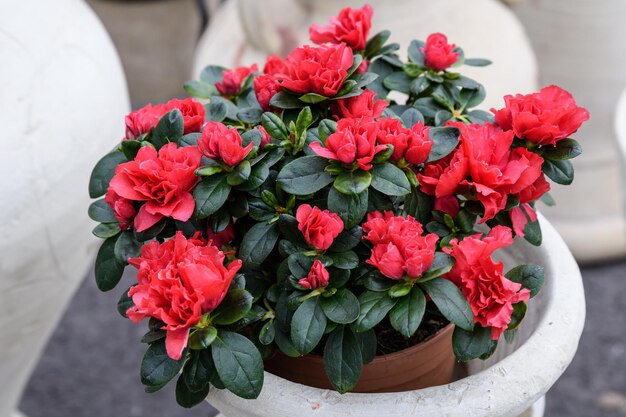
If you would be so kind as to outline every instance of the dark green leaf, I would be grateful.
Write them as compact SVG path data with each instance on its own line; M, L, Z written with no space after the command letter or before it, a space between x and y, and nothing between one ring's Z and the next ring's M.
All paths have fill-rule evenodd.
M88 210L88 214L91 219L98 222L103 223L117 223L118 221L112 208L106 203L104 199L99 199L101 200L94 201L90 206Z
M371 329L365 332L355 334L359 340L360 344L360 348L362 355L362 360L363 364L369 363L374 360L376 356L377 346L377 339L375 331Z
M253 399L257 398L263 385L264 374L262 358L258 350L252 342L242 335L233 332L221 331L218 337L212 345L212 354L214 363L218 374L225 387L239 397L246 399Z
M117 235L122 231L117 223L103 223L96 226L92 231L95 236L103 239L107 239Z
M392 196L402 196L411 192L411 186L403 171L390 163L383 163L374 166L370 171L372 176L371 184L373 188L384 194Z
M210 84L214 84L221 81L223 77L223 73L226 69L226 68L219 66L214 65L210 65L205 67L201 72L200 76L200 80L206 83Z
M333 181L333 176L324 170L328 163L327 159L317 156L304 156L293 161L284 166L278 175L277 181L285 192L297 195L307 195L318 191Z
M98 288L102 291L108 291L112 289L117 285L121 278L124 270L124 264L118 261L115 255L115 245L118 237L113 237L104 241L98 252L95 264L95 277Z
M198 139L202 136L201 133L188 133L180 138L178 142L179 146L183 147L188 146L197 146L198 144Z
M363 360L360 345L360 341L349 326L338 326L330 335L326 343L324 351L324 368L328 376L331 383L338 392L343 393L350 391L357 383L362 371Z
M582 148L578 142L573 139L567 138L557 142L556 146L545 146L542 156L545 158L553 160L563 160L570 159L574 158L582 153Z
M566 185L571 184L574 178L574 171L573 166L569 160L555 160L545 159L542 165L542 170L550 179L559 184Z
M530 243L535 246L540 246L542 242L542 233L539 221L529 222L525 225L524 232L524 239Z
M426 301L424 294L418 286L414 286L408 295L400 298L395 306L391 310L389 315L391 326L406 338L411 337L417 330L422 320L425 311Z
M335 253L327 253L327 256L333 260L332 266L336 268L350 270L354 269L358 265L359 259L356 253L352 251L345 251L347 252Z
M328 99L327 97L318 94L312 93L309 93L299 96L299 100L306 103L313 104L319 103Z
M424 122L424 118L422 114L418 110L414 108L409 108L401 114L401 118L403 123L406 128L411 128L419 122Z
M252 268L260 266L273 249L278 239L279 235L278 225L275 223L271 224L263 223L257 223L246 233L240 246L238 256L246 266Z
M213 85L198 81L192 80L184 83L183 87L185 91L189 94L194 97L203 98L209 98L218 92L216 88Z
M433 145L427 162L432 162L443 158L452 152L458 144L458 138L460 134L459 130L454 127L447 126L445 127L431 127L429 130L429 138L433 143Z
M376 292L386 292L393 286L395 281L390 279L386 277L381 274L377 271L370 271L366 277L364 283L365 286L368 290Z
M524 318L527 310L527 304L524 302L519 302L513 305L513 312L511 316L511 320L508 325L507 330L515 330L520 325Z
M424 55L421 50L425 45L421 42L416 40L412 40L410 44L408 50L408 56L411 61L416 64L420 66L424 66Z
M356 170L356 171L340 173L334 180L334 188L344 194L355 196L364 192L369 186L372 180L372 176L368 171Z
M259 336L259 340L261 344L265 345L269 345L273 343L275 336L276 331L275 330L274 320L272 319L266 322L260 330Z
M291 273L296 279L306 278L314 262L314 258L305 255L301 253L294 253L288 257L288 261L289 269Z
M126 264L129 258L134 257L138 257L140 253L142 244L136 240L132 232L126 231L121 234L117 240L114 250L115 255L117 259L120 263Z
M354 227L350 229L344 228L344 231L339 234L331 246L328 250L331 252L345 252L354 248L361 241L362 233L362 229L359 227Z
M235 186L241 184L247 180L250 176L251 172L251 166L249 161L242 161L227 177L227 183L231 186Z
M162 116L152 133L151 140L157 149L159 149L166 144L170 142L176 142L183 136L184 130L184 123L182 114L179 109L174 109Z
M494 352L498 342L491 340L491 329L482 327L477 325L473 332L464 330L458 327L454 328L453 341L453 351L458 361L465 362L479 358L485 358L489 356Z
M319 297L314 297L306 300L298 307L293 316L291 323L291 338L295 347L301 355L305 355L312 351L317 345L323 336L327 320L325 315L319 302Z
M265 112L261 117L261 122L266 131L273 137L279 139L287 139L289 136L289 132L281 118L273 113L269 112Z
M214 326L210 326L193 331L189 337L188 345L189 349L198 350L206 349L213 343L217 336L217 330Z
M184 366L182 374L187 387L194 392L198 392L204 389L209 385L211 377L215 370L212 358L210 352L205 350L206 351L192 351L189 359Z
M226 118L228 114L229 106L223 101L213 101L205 106L206 112L205 117L207 121L222 122Z
M448 280L443 278L435 278L435 279L419 284L427 293L444 316L459 327L469 331L473 330L474 324L474 318L472 310L467 300L458 287Z
M337 124L335 121L328 119L323 119L320 123L318 127L318 131L319 137L323 142L332 134L336 131Z
M393 299L385 292L379 292L365 291L359 296L360 312L356 322L356 328L358 332L363 332L371 329L383 320L389 311L395 306L397 299Z
M403 72L394 72L384 78L383 84L387 89L391 90L395 90L404 93L409 93L412 80L414 79L410 77Z
M310 126L313 121L313 116L310 107L306 107L302 109L298 115L296 122L296 129L298 133L304 132Z
M164 340L159 340L149 346L143 358L141 365L141 380L143 384L151 387L162 386L166 384L178 374L182 368L184 363L184 358L179 360L175 360L169 357L167 353Z
M517 266L506 273L505 276L510 280L517 283L521 283L523 288L529 289L531 297L533 297L537 295L544 283L544 268L540 266L532 264L525 264Z
M323 311L327 318L332 321L339 324L350 324L358 318L360 311L360 306L357 297L350 291L344 288L337 291L332 297L322 297L320 303Z
M479 67L486 66L490 65L493 62L487 59L477 58L466 58L464 62L465 64L466 65L471 66L475 66Z
M434 260L430 267L422 275L420 279L421 282L434 278L438 277L450 271L455 263L455 259L451 255L441 252L435 252L434 256Z
M91 174L89 184L89 196L92 198L97 198L106 194L110 181L114 174L115 169L118 165L128 161L123 153L116 150L106 155L97 162Z
M404 208L407 214L412 216L417 219L420 223L425 224L432 219L432 212L434 205L434 201L433 197L426 194L417 189L412 189L411 193L405 197Z
M372 37L367 41L364 54L365 54L365 57L369 58L376 55L377 53L389 38L391 33L387 29L378 33Z
M237 118L243 122L249 124L258 124L260 120L263 113L262 109L254 107L249 107L242 110L237 113Z
M128 292L132 286L122 293L117 304L117 310L120 315L122 315L122 317L127 318L126 311L127 313L128 309L134 306L132 299L128 296Z
M210 384L208 384L204 387L198 391L194 391L189 388L185 380L184 375L181 375L178 379L176 384L175 393L177 404L185 408L191 408L202 403L208 395L210 388Z
M278 108L287 109L295 109L304 107L305 103L299 100L300 99L296 96L283 91L276 93L270 100L270 105Z
M202 179L195 188L193 192L195 203L195 215L201 218L205 218L214 213L221 208L226 201L230 193L231 187L228 183L226 175L221 174L217 174Z

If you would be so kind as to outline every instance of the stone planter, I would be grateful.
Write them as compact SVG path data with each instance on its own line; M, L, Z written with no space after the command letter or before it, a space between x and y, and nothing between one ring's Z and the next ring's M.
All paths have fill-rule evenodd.
M82 0L61 0L50 2L24 0L13 4L0 15L0 59L5 63L0 69L0 107L4 128L0 158L0 216L3 220L0 236L0 337L0 417L10 416L45 345L95 254L96 241L89 232L93 224L85 214L89 203L87 187L90 170L101 155L114 146L123 131L123 116L129 109L125 79L116 53L102 25Z
M463 47L467 56L489 58L494 62L492 66L481 68L463 67L463 73L483 83L490 94L481 107L487 110L493 106L501 106L503 96L514 92L527 93L537 89L537 66L528 40L519 22L509 9L496 0L474 0L469 8L464 0L403 0L392 2L380 0L369 1L375 11L373 21L372 34L384 29L393 29L392 41L400 43L403 56L412 38L425 39L432 32L445 32L451 41ZM308 43L308 28L313 22L324 24L342 8L347 6L358 7L364 5L362 0L275 0L269 1L239 0L228 2L212 13L212 21L202 37L197 48L192 78L196 78L204 66L213 64L231 67L250 64L256 62L262 65L267 54L285 55L298 45Z
M529 305L527 316L514 343L501 342L494 356L487 361L474 361L467 366L467 376L447 385L398 393L364 394L350 393L341 395L333 391L318 389L290 382L266 372L264 389L257 400L243 400L224 390L212 389L207 400L227 417L309 417L415 417L516 417L529 410L524 416L541 417L543 413L543 396L565 370L575 354L585 319L585 303L582 282L578 267L567 247L556 231L545 219L541 217L544 239L542 248L533 247L522 241L518 242L507 251L501 251L503 260L509 265L516 263L533 262L545 266L546 282L542 291Z
M592 0L522 0L516 11L526 28L538 57L541 85L558 84L572 93L579 104L590 111L591 117L578 134L584 153L574 161L576 179L571 187L554 186L552 193L558 203L555 207L541 208L565 240L576 258L581 261L596 261L608 258L626 255L626 208L625 204L626 184L622 175L625 165L619 154L612 120L619 95L626 86L626 72L620 70L626 63L623 40L626 36L626 25L622 24L626 16L626 8L622 0L608 0L600 2ZM584 59L579 58L584 50Z

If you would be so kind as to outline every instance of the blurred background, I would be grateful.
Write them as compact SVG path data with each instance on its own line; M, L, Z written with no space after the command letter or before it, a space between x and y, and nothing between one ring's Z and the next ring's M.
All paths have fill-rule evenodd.
M30 417L104 416L213 416L217 412L206 405L187 410L177 407L172 385L154 394L145 394L139 379L139 365L145 348L138 342L145 329L122 319L114 309L120 294L98 292L91 271L81 280L95 256L96 242L85 237L91 226L86 215L86 181L91 165L123 135L123 116L131 109L185 95L182 83L197 76L204 65L217 64L229 67L259 62L269 53L284 55L306 39L306 30L313 21L322 24L345 5L360 7L362 2L342 0L124 0L58 0L54 6L32 0L24 0L22 5L0 0L0 51L29 64L0 69L1 96L18 98L0 101L0 112L22 123L1 140L8 145L0 167L0 178L9 178L15 164L21 163L21 151L6 137L37 136L37 114L52 114L56 106L66 111L64 120L84 121L83 133L97 129L99 143L84 147L84 166L46 171L51 175L37 186L44 188L64 187L48 205L41 221L59 228L49 232L46 253L52 259L40 272L56 276L46 284L70 294L77 289L71 300L59 301L59 309L50 312L49 320L59 324L32 336L32 352L25 347L23 355L42 356L23 368L1 368L0 372L15 372L15 390L27 383L19 409ZM489 97L482 108L501 107L503 94L532 92L555 82L573 93L579 104L591 110L591 120L576 136L586 152L576 160L576 186L555 189L556 208L540 208L561 233L581 265L587 298L587 322L575 360L548 394L546 417L626 416L626 235L624 150L618 144L626 139L626 101L619 98L626 85L626 24L626 0L521 0L502 2L495 0L458 0L378 2L370 1L375 10L374 30L390 29L404 50L412 38L424 39L431 32L442 31L470 56L493 59L492 67L462 71L486 85ZM53 77L74 79L70 92L79 98L67 103L45 103L45 110L29 104L29 94L70 94L54 90ZM11 286L10 277L0 276L0 293L13 290L18 298L28 297L29 291L48 291L33 281ZM79 190L84 201L71 211L71 216L84 216L84 222L70 230L64 221L69 212L62 200ZM17 254L37 251L32 243L11 240L11 223L3 243ZM0 271L34 275L27 265L5 257L0 262ZM50 155L49 144L34 138L29 149ZM19 219L15 207L24 204L18 199L1 214ZM46 314L32 311L33 320L21 329L24 333ZM64 265L65 253L81 254L84 259ZM78 63L70 68L48 64L58 59ZM20 303L0 305L2 315L20 307ZM91 139L78 132L69 136L78 143ZM99 113L99 120L82 117L83 112ZM11 344L10 334L0 337L0 345ZM30 19L29 32L22 27ZM28 370L35 370L27 382ZM72 238L77 232L84 240Z

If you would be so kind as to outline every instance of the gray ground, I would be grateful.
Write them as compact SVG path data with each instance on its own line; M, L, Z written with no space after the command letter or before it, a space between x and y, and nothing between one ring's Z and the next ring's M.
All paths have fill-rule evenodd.
M27 388L21 408L29 417L105 417L118 416L141 417L209 417L214 413L207 405L186 411L176 405L172 386L154 394L145 394L139 380L139 365L145 346L137 342L146 329L144 325L134 325L117 314L115 307L120 290L104 294L98 292L91 273L76 294L70 308L53 337ZM626 305L626 262L583 268L588 307L587 322L578 353L570 367L549 393L546 417L626 417L626 334L623 330Z
M26 390L21 409L31 417L105 417L118 416L141 417L210 417L215 412L207 406L186 410L176 406L172 386L151 395L144 393L139 378L139 366L144 347L138 342L145 329L142 325L135 325L121 318L114 309L120 291L105 294L99 293L90 274L79 289L67 313L53 337ZM626 333L624 329L626 306L626 262L583 268L588 304L587 322L578 353L572 365L549 393L546 417L626 417ZM192 0L142 1L138 2L90 0L91 4L104 21L120 53L127 74L132 101L136 107L149 102L158 102L182 94L181 85L189 76L194 45L201 24Z

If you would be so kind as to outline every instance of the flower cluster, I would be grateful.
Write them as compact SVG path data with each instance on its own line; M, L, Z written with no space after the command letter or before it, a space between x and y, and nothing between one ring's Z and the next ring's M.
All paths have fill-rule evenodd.
M371 257L365 262L375 267L386 277L397 280L404 278L411 280L417 279L432 265L437 242L439 238L436 234L432 233L423 236L423 226L411 216L394 216L392 212L373 212L368 215L367 222L363 224L364 238L373 244Z
M486 65L488 60L466 58L464 51L440 33L410 43L407 62L401 60L386 31L370 36L373 9L367 5L361 9L344 8L327 26L313 25L309 32L314 46L299 47L284 58L270 55L262 67L255 65L229 69L211 65L184 87L193 98L142 107L126 116L126 134L116 149L99 160L90 179L90 217L99 223L92 232L104 240L95 263L97 287L108 292L120 282L126 265L137 267L137 278L120 298L119 311L135 323L149 318L149 330L143 339L149 346L142 365L142 382L153 392L178 375L177 400L186 408L202 401L211 385L224 387L244 398L256 398L263 384L263 359L278 350L289 356L338 351L347 346L357 353L337 364L337 355L324 356L328 379L342 393L355 386L369 352L376 352L378 336L413 340L425 311L444 325L454 325L453 349L460 361L489 357L503 334L509 341L524 316L527 302L540 290L544 270L528 263L505 271L505 264L493 260L494 251L511 245L516 237L538 246L542 239L536 206L553 185L573 182L572 159L582 152L579 144L571 137L590 116L566 91L553 85L533 94L504 97L504 108L490 112L475 109L486 96L483 85L452 70L463 65ZM346 365L353 371L348 376L339 371ZM241 361L219 360L236 355Z

